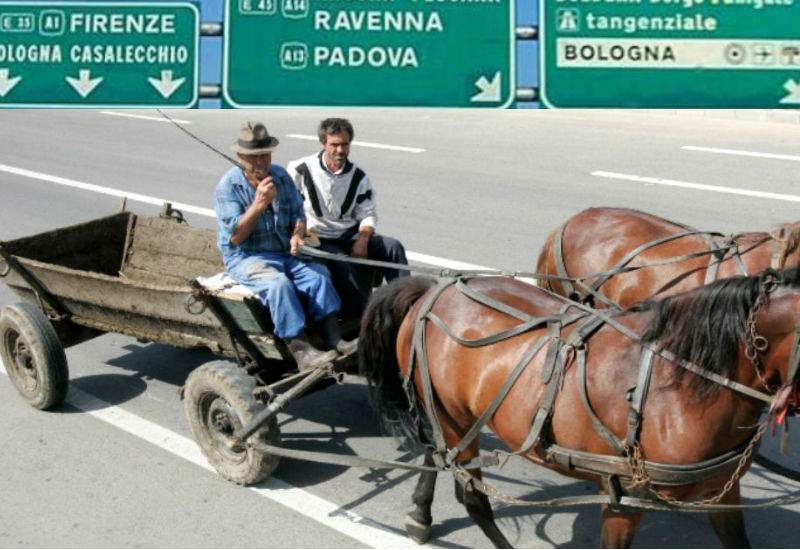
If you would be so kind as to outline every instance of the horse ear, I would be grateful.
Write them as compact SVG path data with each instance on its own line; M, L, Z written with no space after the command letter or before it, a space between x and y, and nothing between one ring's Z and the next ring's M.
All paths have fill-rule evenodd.
M774 239L779 242L786 241L787 235L788 229L789 231L790 224L783 224L770 229L769 235Z

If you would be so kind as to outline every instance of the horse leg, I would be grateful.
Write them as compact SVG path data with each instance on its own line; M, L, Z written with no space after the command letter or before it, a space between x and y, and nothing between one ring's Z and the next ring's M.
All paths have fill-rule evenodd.
M732 511L730 512L713 512L708 514L711 524L724 548L750 548L751 545L747 535L742 511ZM731 490L720 502L724 504L740 504L739 482L737 481Z
M611 510L607 505L603 505L602 510L602 524L601 535L603 548L630 548L634 535L642 516L641 512L623 512Z
M483 532L490 540L496 548L514 548L502 533L496 525L493 512L489 501L486 495L475 489L469 484L465 487L455 480L455 491L457 500L464 505L470 518L480 527ZM479 469L469 471L476 479L481 479L481 473Z
M438 472L434 471L424 471L420 475L412 497L412 501L416 508L407 514L405 520L405 528L408 535L411 539L420 544L424 544L429 540L432 522L431 507L434 496L434 490ZM424 465L429 466L434 466L431 450L426 450L424 457Z

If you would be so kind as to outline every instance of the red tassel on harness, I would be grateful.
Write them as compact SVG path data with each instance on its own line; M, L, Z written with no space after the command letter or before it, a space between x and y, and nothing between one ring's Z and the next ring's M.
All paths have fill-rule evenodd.
M770 406L769 414L774 415L774 422L772 428L772 435L774 436L778 426L783 426L789 414L793 414L798 405L798 392L797 383L792 385L783 387L776 393Z

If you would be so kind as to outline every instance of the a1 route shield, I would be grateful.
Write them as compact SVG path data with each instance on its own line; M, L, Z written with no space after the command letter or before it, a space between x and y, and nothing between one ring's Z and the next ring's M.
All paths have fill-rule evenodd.
M555 107L740 108L797 108L800 104L800 2L791 0L540 0L540 22L541 100L545 105Z
M514 0L227 0L225 14L225 42L223 68L223 101L234 107L281 105L423 106L506 107L513 101L515 93L514 34Z
M38 2L0 2L0 107L29 107L52 106L79 107L192 107L197 101L198 77L199 12L192 3L154 2Z

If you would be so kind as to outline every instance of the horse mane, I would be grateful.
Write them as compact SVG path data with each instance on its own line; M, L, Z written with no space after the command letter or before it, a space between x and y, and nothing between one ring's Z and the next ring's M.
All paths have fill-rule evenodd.
M656 344L658 349L672 352L678 359L688 361L724 377L732 377L736 368L739 345L744 335L745 323L759 293L762 282L767 275L778 276L781 286L800 287L800 269L794 268L778 272L769 269L756 276L727 278L685 293L669 297L659 301L650 301L631 309L639 311L650 311L652 316L643 336L643 341ZM694 376L691 383L696 397L701 398L709 397L722 386L703 377ZM679 384L687 371L677 367L673 380L675 385Z

